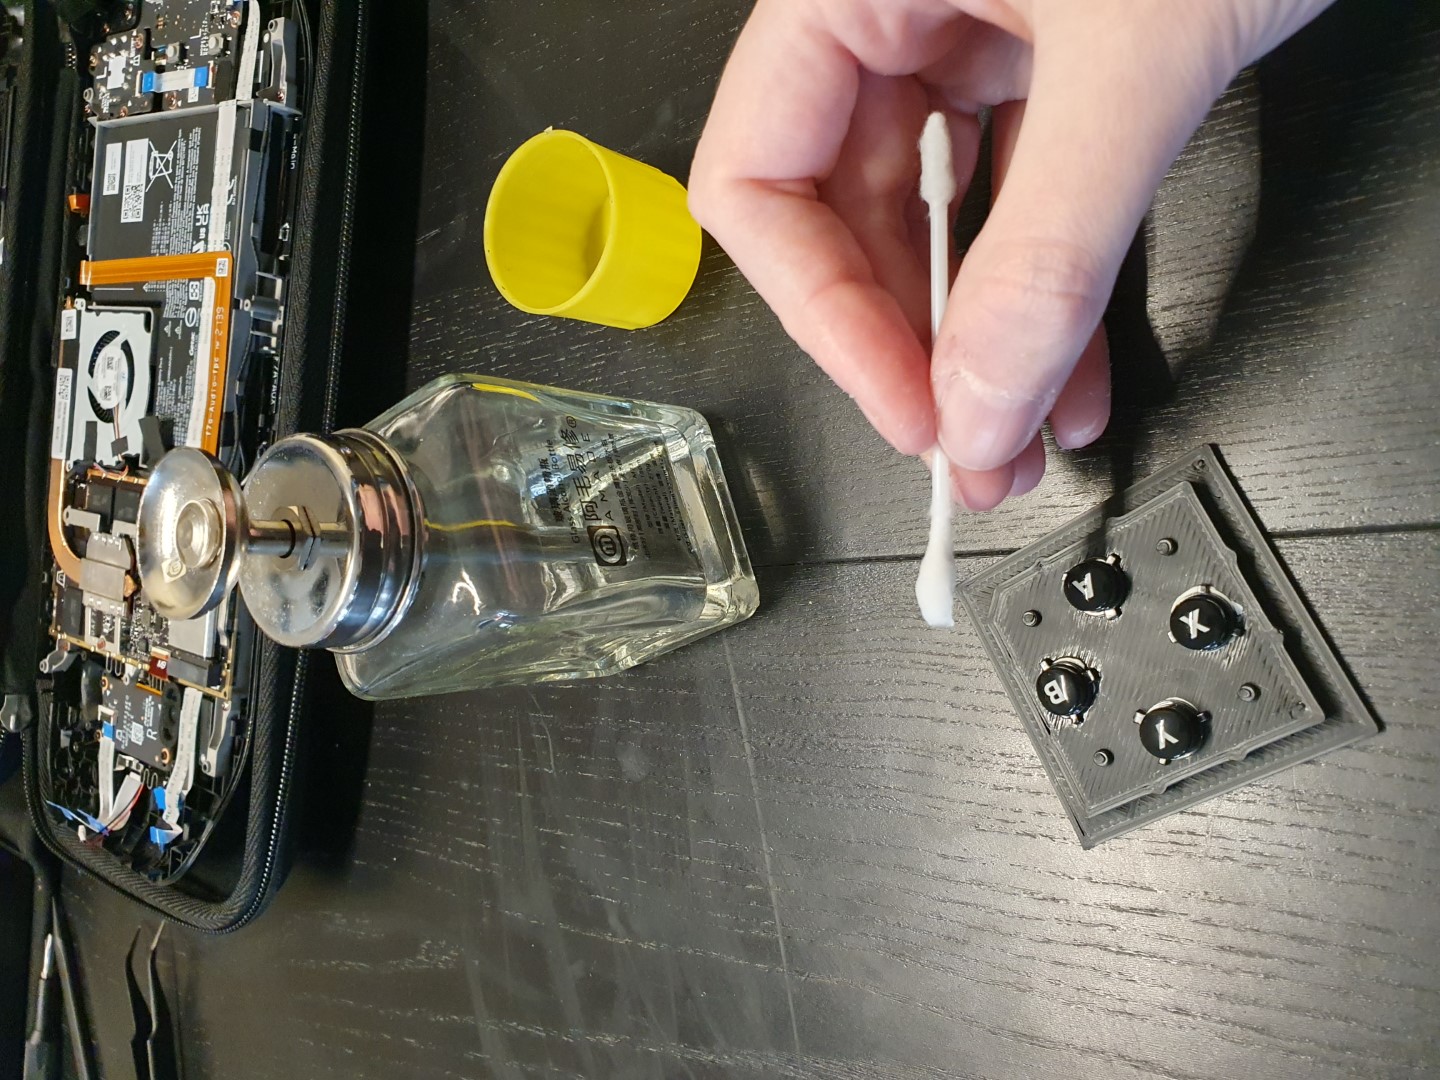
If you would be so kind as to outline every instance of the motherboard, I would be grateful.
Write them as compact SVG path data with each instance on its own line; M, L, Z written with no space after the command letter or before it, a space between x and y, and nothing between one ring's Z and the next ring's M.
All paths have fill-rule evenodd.
M66 203L74 249L69 288L55 322L55 378L47 509L51 651L40 667L51 683L48 802L85 842L100 845L156 881L174 881L191 866L246 768L249 728L247 709L255 681L254 631L237 601L192 621L166 619L147 603L136 566L137 514L149 471L173 447L201 447L241 476L270 436L284 329L310 32L302 0L118 0L72 28L82 77L85 142Z

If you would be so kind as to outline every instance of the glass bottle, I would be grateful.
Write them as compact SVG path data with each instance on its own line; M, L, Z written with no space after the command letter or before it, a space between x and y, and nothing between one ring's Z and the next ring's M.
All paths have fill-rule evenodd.
M750 616L758 605L758 592L708 424L691 409L565 391L476 375L450 375L432 382L363 428L281 439L260 458L241 490L220 465L194 449L172 451L157 466L142 501L139 544L142 585L153 606L169 618L189 618L219 604L236 580L256 625L281 644L330 648L348 688L362 698L385 698L442 693L501 684L583 678L621 671Z

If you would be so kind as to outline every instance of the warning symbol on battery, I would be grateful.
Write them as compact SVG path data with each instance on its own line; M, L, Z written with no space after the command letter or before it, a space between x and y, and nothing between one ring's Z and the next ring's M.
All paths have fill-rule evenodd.
M611 525L589 526L588 531L592 547L597 563L603 566L625 566L627 561L624 542L617 528Z

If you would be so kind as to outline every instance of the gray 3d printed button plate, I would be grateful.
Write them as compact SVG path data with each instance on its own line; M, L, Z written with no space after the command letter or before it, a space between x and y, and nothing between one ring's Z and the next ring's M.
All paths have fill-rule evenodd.
M1313 621L1213 449L1205 447L1032 545L999 561L963 585L962 598L1085 848L1372 733L1378 726ZM1239 611L1239 630L1227 643L1206 652L1183 648L1170 637L1170 612L1182 597L1201 587L1212 591ZM1141 745L1136 716L1170 698L1188 702L1207 715L1205 742L1190 756L1162 762ZM1065 571L1086 559L1115 555L1131 584L1117 615L1076 611L1062 593ZM1037 677L1047 661L1075 657L1099 675L1099 695L1078 724L1048 712L1037 698Z

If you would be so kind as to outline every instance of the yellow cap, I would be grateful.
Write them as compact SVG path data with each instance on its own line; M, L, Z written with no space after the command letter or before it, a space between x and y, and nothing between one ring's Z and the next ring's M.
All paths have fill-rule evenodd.
M515 307L534 314L555 315L627 329L651 326L670 315L687 295L698 270L702 232L687 210L685 189L678 181L654 168L599 146L573 132L549 129L519 146L502 168L488 200L483 241L489 270L502 295Z

